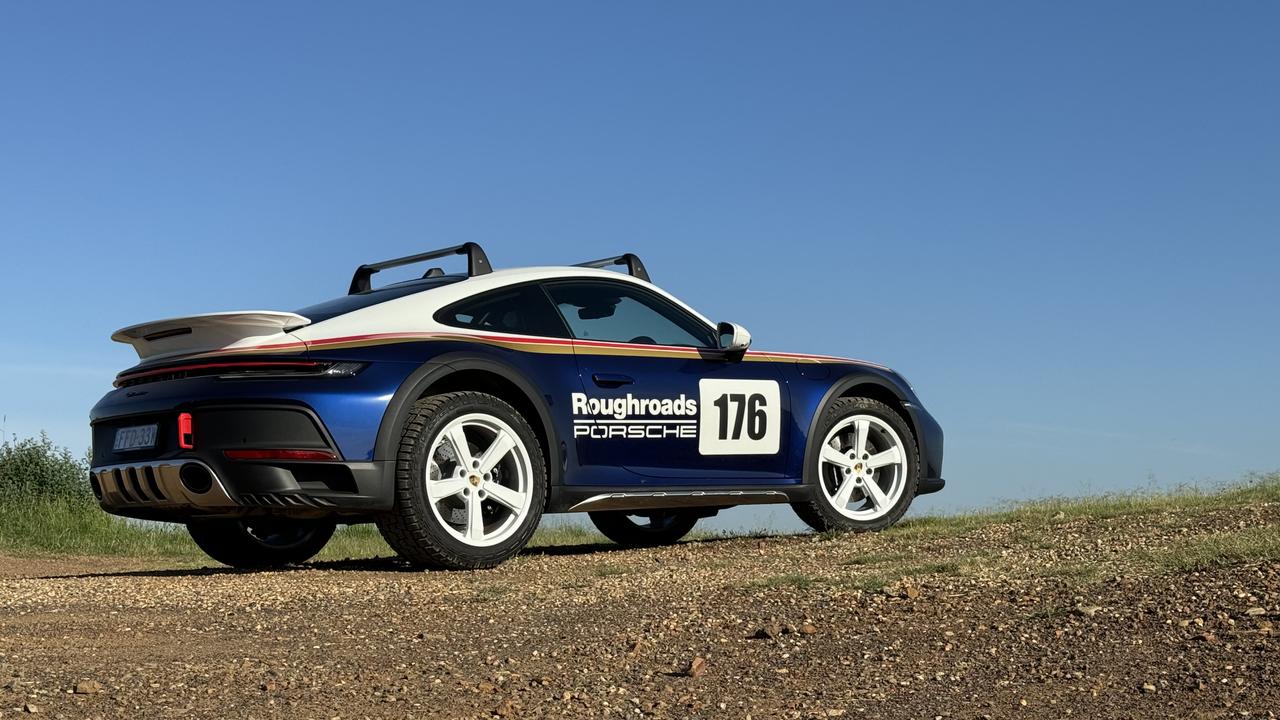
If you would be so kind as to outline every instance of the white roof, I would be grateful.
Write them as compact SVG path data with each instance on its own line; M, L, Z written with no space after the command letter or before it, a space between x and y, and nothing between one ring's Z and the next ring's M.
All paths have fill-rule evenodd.
M474 295L508 286L531 281L570 278L598 278L635 284L661 295L692 314L714 329L715 323L657 286L629 275L610 270L572 266L543 266L501 269L453 283L381 302L294 330L291 334L305 341L348 336L411 331L420 332L449 332L457 329L437 323L432 317L440 308Z

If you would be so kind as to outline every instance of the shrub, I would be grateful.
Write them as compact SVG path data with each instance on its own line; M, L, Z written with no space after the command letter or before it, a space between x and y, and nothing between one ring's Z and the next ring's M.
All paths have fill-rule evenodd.
M61 499L87 501L91 498L88 485L88 459L77 459L68 449L56 446L43 431L38 438L12 439L0 443L0 495L9 497Z

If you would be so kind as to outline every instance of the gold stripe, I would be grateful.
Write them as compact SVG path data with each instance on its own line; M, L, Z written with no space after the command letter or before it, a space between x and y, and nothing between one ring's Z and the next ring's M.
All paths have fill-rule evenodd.
M576 345L516 340L505 340L458 334L423 334L419 335L402 335L336 342L314 340L308 345L302 342L272 347L261 346L224 349L188 356L190 358L200 358L252 354L294 354L304 352L382 346L382 345L448 341L479 344L521 352L564 355L569 354L676 359L697 359L703 356L696 350L679 350L660 347L647 348ZM873 364L855 360L821 356L799 356L777 355L767 351L747 352L743 361L782 363L786 362L820 364L839 363Z

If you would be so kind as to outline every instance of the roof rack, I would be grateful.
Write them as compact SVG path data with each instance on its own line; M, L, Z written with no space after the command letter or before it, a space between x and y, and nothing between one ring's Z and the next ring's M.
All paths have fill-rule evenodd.
M645 281L650 281L646 268L638 256L632 253L625 253L618 256L580 263L575 266L582 267L603 268L615 265L625 265L629 275Z
M484 251L479 245L473 242L468 242L463 244L405 257L359 266L355 272L349 290L349 294L368 292L371 288L371 276L382 270L453 255L468 255L468 276L471 277L491 273L492 268ZM433 268L423 277L436 276L431 272L438 269Z

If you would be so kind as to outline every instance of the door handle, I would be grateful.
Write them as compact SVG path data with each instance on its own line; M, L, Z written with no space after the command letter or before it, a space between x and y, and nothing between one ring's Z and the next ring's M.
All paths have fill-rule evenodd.
M613 388L634 383L634 379L629 376L621 374L605 373L597 373L592 375L593 382L600 387Z

